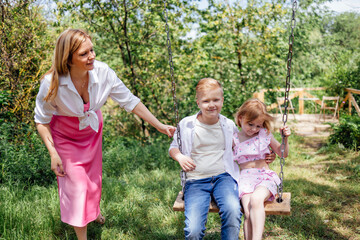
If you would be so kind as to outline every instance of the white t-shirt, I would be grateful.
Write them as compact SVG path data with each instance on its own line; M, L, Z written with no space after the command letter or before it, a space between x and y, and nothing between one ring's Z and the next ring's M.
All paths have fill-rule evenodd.
M219 120L216 124L210 125L205 124L196 119L195 124L195 131L193 144L191 153L191 157L194 161L196 165L195 170L186 173L187 175L187 179L199 179L206 178L218 175L225 172L225 168L223 160L223 157L225 149L225 140L223 132Z

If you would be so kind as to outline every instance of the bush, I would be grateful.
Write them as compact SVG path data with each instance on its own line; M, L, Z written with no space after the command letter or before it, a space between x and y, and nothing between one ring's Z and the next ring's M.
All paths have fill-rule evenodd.
M329 140L330 144L340 144L344 146L346 148L351 148L356 150L357 152L360 148L360 117L356 116L345 115L340 118L340 123L336 125L332 124L332 128L334 131L334 133L330 135Z
M47 150L40 137L36 134L36 130L28 124L26 129L24 126L24 137L19 141L14 141L12 129L13 129L13 122L9 123L4 123L0 125L0 164L1 170L0 179L0 183L4 183L11 184L15 182L19 182L27 184L35 184L44 185L56 181L56 178L50 168L50 158ZM27 133L25 135L25 128Z
M168 152L169 145L171 140L169 139L166 141L161 139L157 140L144 142L131 137L124 137L120 136L107 138L109 137L104 131L103 156L103 174L109 177L116 177L120 176L124 173L127 173L138 170L151 171L157 169L167 169L171 170L180 168L176 161L175 161L169 157Z
M31 185L35 184L44 185L55 182L56 178L50 167L50 156L45 146L36 131L35 127L28 125L24 125L23 132L24 137L21 139L14 140L13 126L13 122L0 124L0 183L11 184L15 182ZM124 173L127 173L138 170L150 171L156 169L180 169L177 163L168 156L168 149L171 139L162 140L162 138L146 141L138 140L132 137L115 136L108 134L113 131L109 126L105 126L103 136L104 140L103 147L103 174L110 177L117 177Z
M51 63L49 58L54 40L53 33L48 30L48 21L41 14L41 9L37 6L35 0L24 1L14 0L12 1L1 1L0 38L0 47L1 51L0 58L0 114L2 121L12 121L15 119L21 122L28 123L32 121L32 114L34 107L35 99L41 75L45 73ZM14 125L15 129L18 126Z

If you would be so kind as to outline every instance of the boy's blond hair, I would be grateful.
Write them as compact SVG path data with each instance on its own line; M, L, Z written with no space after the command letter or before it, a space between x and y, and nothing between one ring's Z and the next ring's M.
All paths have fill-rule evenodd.
M222 96L223 94L223 90L220 82L212 78L202 78L198 83L196 87L196 98L198 98L200 94L206 91L212 90L220 88L221 90Z
M250 99L245 102L238 110L235 117L235 121L238 126L241 127L240 118L240 117L245 118L245 121L249 122L253 121L258 118L262 118L264 121L263 126L264 124L264 128L266 128L270 133L271 127L271 122L275 119L267 112L266 108L266 105L258 99L254 98L255 99Z

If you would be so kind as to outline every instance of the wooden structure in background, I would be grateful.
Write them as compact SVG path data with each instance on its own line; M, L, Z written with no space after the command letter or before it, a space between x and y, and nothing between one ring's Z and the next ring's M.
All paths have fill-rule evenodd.
M326 90L326 87L317 87L313 88L294 88L290 89L290 92L294 92L288 96L290 100L299 97L299 109L298 114L304 114L304 101L308 100L309 101L313 101L321 107L322 101L317 97L309 93L308 91ZM341 102L339 109L343 108L344 104L348 101L348 110L351 115L353 105L359 117L360 115L360 108L355 99L353 94L360 94L360 90L356 89L348 88L344 88L348 92L344 99ZM279 89L263 89L253 94L253 98L257 98L263 102L265 102L265 92L283 92L286 90L283 88ZM267 107L268 112L273 109L279 108L278 103L273 103Z
M295 92L289 95L289 100L299 97L299 109L298 113L300 114L304 114L304 101L309 100L314 102L320 106L321 106L322 101L318 98L308 92L308 91L321 90L326 90L326 88L324 87L316 87L312 88L294 88L290 89L290 92ZM254 93L252 97L257 98L263 102L265 102L265 93L268 92L283 92L285 91L284 87L279 89L264 89L259 92ZM278 103L274 103L270 105L269 105L267 111L268 109L268 111L273 109L278 108Z
M340 97L338 96L334 97L324 96L322 98L321 110L320 114L322 115L324 120L325 120L325 111L328 110L334 111L333 119L337 116L338 120L339 118L339 101ZM329 104L328 106L327 103L329 102L333 102L333 105Z
M359 117L360 115L360 109L356 101L355 100L354 96L351 94L360 94L360 90L349 88L345 88L345 89L348 93L342 102L340 106L340 110L343 107L347 100L348 102L349 100L348 106L349 114L351 114L352 110L352 105L354 106L356 111Z
M283 111L281 110L285 109L284 102L285 102L283 97L277 97L277 99L278 109L280 110L280 114L283 115ZM289 104L287 108L290 114L290 109L292 112L295 120L295 108L293 107L291 99L289 100ZM275 112L278 113L278 111Z

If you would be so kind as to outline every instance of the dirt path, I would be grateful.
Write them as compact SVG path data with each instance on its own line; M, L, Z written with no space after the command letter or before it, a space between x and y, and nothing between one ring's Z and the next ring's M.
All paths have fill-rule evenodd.
M317 138L324 138L328 137L331 133L331 124L339 123L337 119L332 119L331 116L325 116L325 120L318 114L304 114L302 115L289 115L287 120L287 124L291 127L292 131L298 135L306 137ZM276 119L274 127L277 128L281 127L283 124L281 115L273 115ZM318 141L317 139L313 141Z

